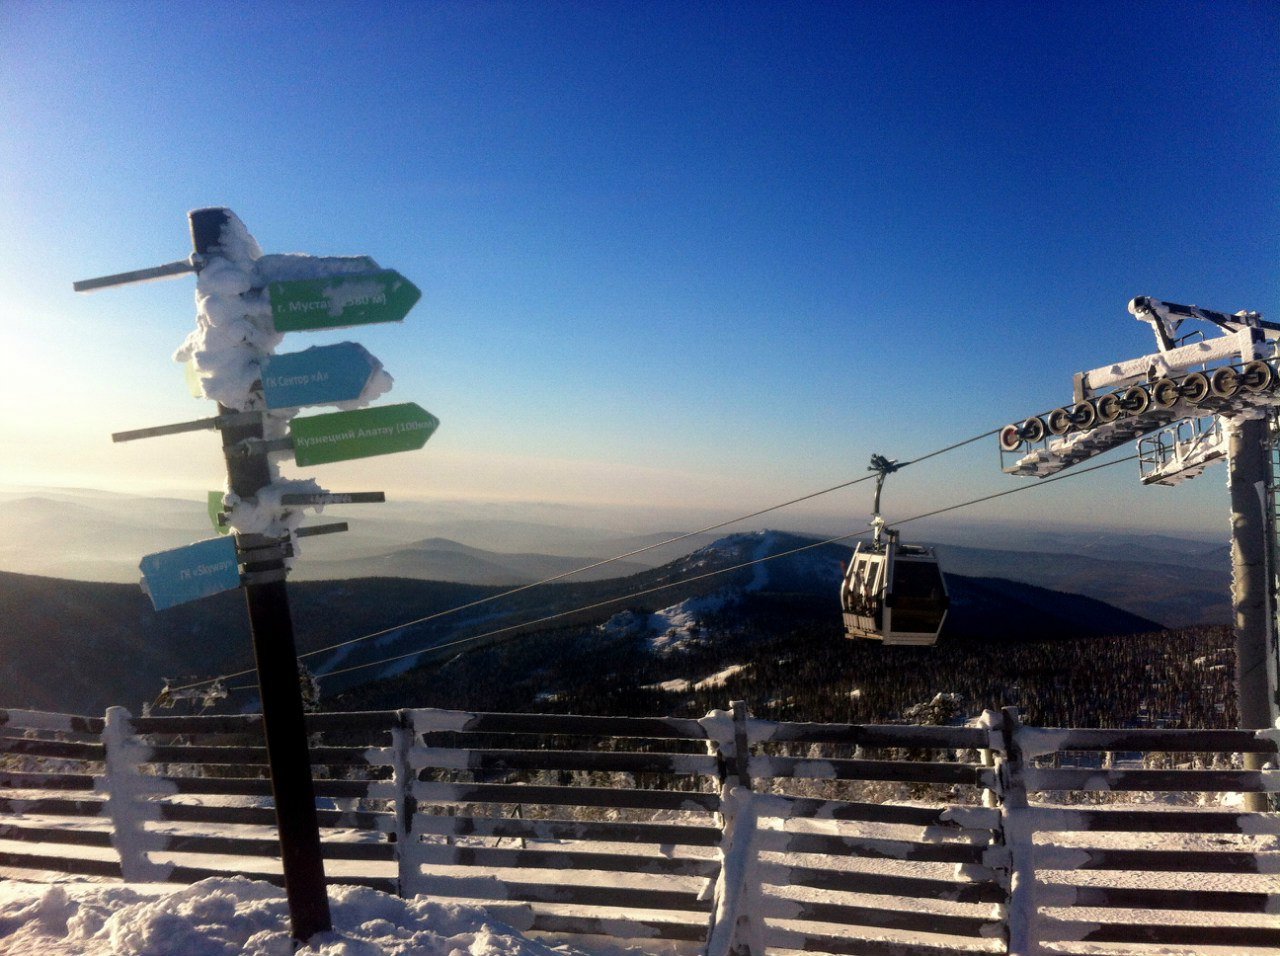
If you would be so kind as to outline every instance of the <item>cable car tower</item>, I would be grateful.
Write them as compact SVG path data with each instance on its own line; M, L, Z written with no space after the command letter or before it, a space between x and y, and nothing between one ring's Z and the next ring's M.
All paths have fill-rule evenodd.
M1153 327L1159 351L1075 375L1073 404L1007 426L998 433L1004 472L1042 478L1138 438L1142 484L1175 485L1198 476L1214 461L1227 460L1232 508L1233 600L1240 727L1248 729L1271 728L1280 714L1280 650L1277 646L1276 514L1277 502L1273 462L1280 392L1278 365L1280 325L1263 321L1260 313L1243 311L1231 314L1139 296L1129 303L1129 312ZM1218 333L1207 338L1201 330L1177 338L1180 325L1194 318ZM1265 809L1265 794L1248 794L1254 809ZM1246 755L1246 768L1261 767L1261 755Z
M880 640L886 645L930 646L936 644L950 601L934 550L923 546L899 543L898 530L888 529L880 511L881 492L886 478L903 465L874 453L868 470L877 472L872 520L873 540L869 544L857 543L840 590L847 638Z

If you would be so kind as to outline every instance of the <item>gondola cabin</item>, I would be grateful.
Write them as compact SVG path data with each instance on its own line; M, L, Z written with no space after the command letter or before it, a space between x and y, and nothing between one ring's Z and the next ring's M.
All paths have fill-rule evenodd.
M950 601L934 550L923 546L898 544L894 533L880 546L859 543L855 549L842 585L841 594L847 638L880 640L886 645L932 646L937 641Z

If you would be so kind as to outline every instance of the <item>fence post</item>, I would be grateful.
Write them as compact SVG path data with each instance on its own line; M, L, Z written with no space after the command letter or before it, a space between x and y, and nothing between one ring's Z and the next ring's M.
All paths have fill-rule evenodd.
M984 711L982 722L988 733L988 746L978 750L980 764L983 768L994 769L996 765L995 752L990 746L990 738L993 727L997 725L999 718L993 711ZM984 788L982 792L982 805L986 808L997 808L1000 804L999 791L988 788ZM999 785L999 779L997 775L997 788Z
M396 711L396 721L391 730L391 742L390 751L393 773L395 857L397 865L397 894L403 898L413 895L414 886L418 872L415 853L413 823L416 812L416 799L413 794L414 771L411 756L417 738L411 711L401 709Z
M146 798L151 795L170 793L176 790L173 784L142 775L138 766L150 755L150 749L134 739L131 713L125 707L113 706L107 709L101 739L104 749L105 774L95 787L106 795L106 812L112 823L111 841L119 856L122 876L125 882L165 882L173 865L152 862L147 852L162 848L165 836L146 829L146 823L160 820L160 805Z
M1000 730L1002 739L1003 758L998 777L1001 790L1001 821L1008 857L1009 879L1009 902L1007 907L1008 951L1011 956L1039 956L1042 952L1037 932L1038 917L1034 857L1034 827L1027 800L1023 752L1019 738L1022 725L1016 707L1006 707L1001 710Z
M758 823L748 763L749 747L746 723L749 715L745 701L732 701L732 723L726 729L723 719L707 721L712 742L719 750L721 773L720 809L721 827L721 866L714 890L712 915L705 952L706 956L764 956L762 925L755 914L761 894L754 878L755 840ZM714 715L721 719L723 711ZM727 766L731 759L732 771Z

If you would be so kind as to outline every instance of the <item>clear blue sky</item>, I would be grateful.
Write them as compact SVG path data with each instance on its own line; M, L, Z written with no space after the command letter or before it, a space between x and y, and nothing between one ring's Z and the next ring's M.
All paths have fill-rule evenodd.
M1153 350L1152 335L1124 310L1136 293L1280 317L1277 293L1280 51L1280 7L1273 3L242 3L68 3L0 2L0 480L140 489L214 487L221 473L213 435L111 447L108 432L204 415L169 356L193 324L190 278L77 297L71 280L187 256L186 210L207 204L233 207L268 251L371 255L417 282L424 298L404 325L352 331L397 377L391 401L419 401L444 421L427 451L315 472L322 482L344 490L383 487L403 495L687 504L742 512L860 474L873 450L903 459L1070 400L1072 373ZM1015 498L983 515L1227 530L1222 467L1178 490L1138 488L1135 465ZM901 478L897 502L904 511L1008 487L992 441ZM860 517L869 503L861 491L836 503Z

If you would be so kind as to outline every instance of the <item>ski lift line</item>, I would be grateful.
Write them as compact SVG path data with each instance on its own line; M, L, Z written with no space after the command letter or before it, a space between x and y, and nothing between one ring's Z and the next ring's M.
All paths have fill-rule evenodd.
M383 636L398 630L426 623L535 588L552 583L632 557L661 547L724 528L730 525L756 517L870 480L875 475L865 475L858 478L775 505L696 530L671 537L644 547L501 592L349 640L313 650L298 656L303 659ZM252 668L221 676L223 679L231 679L253 673ZM199 685L185 685L174 690ZM979 437L988 437L992 432Z
M532 627L695 582L844 541L866 534L864 529L855 531L728 567L646 589L626 595L563 611L534 620L506 626L454 641L317 675L321 680L364 669L459 647L509 632ZM907 518L895 523L895 526L1002 497L1042 487L1054 481L1077 477L1099 470L1136 459L1137 454L1072 472L1064 473L1034 484L1021 486ZM249 689L243 686L235 689Z
M865 532L859 530L848 534L813 543L783 552L671 582L617 597L560 612L537 619L506 626L468 637L380 660L361 664L317 675L320 680L367 668L439 651L447 650L512 631L532 627L623 602L749 567L855 537Z
M1075 477L1123 463L1138 460L1139 454L1132 455L1069 472L1064 472L1041 480L1033 485L1026 485L982 497L965 502L913 516L893 523L895 527L911 522L995 499L1071 477Z
M723 521L587 565L450 608L435 613L342 642L313 650L298 656L303 659L347 647L354 644L384 636L398 630L426 623L549 584L672 544L715 531L853 486L877 477L872 473L771 506ZM931 459L998 434L1002 428L995 428L925 454L909 461L898 463L899 469ZM232 679L253 673L254 669L250 668L221 676L221 680ZM200 684L172 688L179 691Z
M425 623L589 571L671 544L714 531L840 490L871 480L876 475L863 476L747 514L739 516L693 531L681 534L641 548L495 594L452 608L343 642L308 652L299 658L305 658L343 648L362 641L375 639L401 629ZM898 464L898 469L917 463L998 434L1000 429L996 428L926 454L910 461ZM245 671L229 677L241 676L251 671Z

